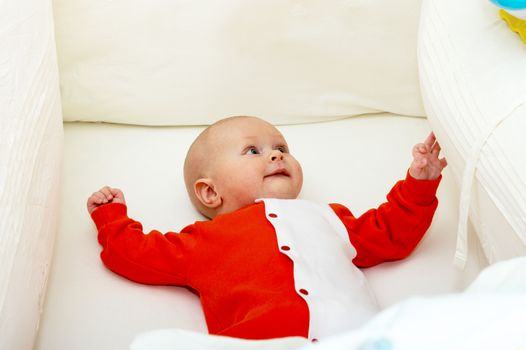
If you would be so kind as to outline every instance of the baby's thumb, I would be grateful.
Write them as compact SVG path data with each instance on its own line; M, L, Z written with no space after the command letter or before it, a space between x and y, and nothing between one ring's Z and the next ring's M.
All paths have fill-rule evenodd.
M118 203L125 203L125 201L123 193L120 189L115 188L111 188L110 190L112 195L114 197L112 201Z

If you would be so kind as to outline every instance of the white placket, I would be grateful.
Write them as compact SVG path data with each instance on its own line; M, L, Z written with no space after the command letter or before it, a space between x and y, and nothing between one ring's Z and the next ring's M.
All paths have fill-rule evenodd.
M357 252L350 242L345 226L329 206L303 200L259 199L264 202L267 219L274 226L280 251L293 261L294 269L294 281L297 293L307 302L310 316L309 339L314 340L358 327L371 318L379 309L375 299L362 272L351 262Z

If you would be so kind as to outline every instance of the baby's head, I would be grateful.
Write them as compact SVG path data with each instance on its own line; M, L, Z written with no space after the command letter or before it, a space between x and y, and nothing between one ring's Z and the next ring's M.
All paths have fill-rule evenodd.
M186 187L193 204L204 215L212 219L217 215L231 212L253 203L258 198L269 198L292 199L297 197L302 187L303 177L300 164L289 152L287 144L281 133L272 125L258 118L241 116L223 119L206 128L195 140L188 151L184 166L184 175Z

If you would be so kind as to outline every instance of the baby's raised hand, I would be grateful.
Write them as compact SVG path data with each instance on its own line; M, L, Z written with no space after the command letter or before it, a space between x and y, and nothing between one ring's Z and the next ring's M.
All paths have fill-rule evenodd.
M434 133L431 132L424 142L415 145L412 150L413 160L408 171L412 177L419 180L432 180L439 177L443 169L447 166L447 162L445 158L439 158L439 155L441 148L435 137Z
M87 208L90 215L95 210L100 206L109 203L120 203L125 204L125 201L123 193L120 189L105 186L98 191L93 193L87 200Z

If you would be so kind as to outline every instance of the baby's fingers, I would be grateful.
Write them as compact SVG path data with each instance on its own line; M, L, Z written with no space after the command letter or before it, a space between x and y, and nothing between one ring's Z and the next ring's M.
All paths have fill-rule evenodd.
M111 192L114 198L113 197L113 202L117 203L121 203L125 204L125 201L123 192L119 189L115 188L111 188Z
M105 196L101 193L99 192L95 192L88 198L87 203L87 207L88 211L90 214L99 206L103 204L104 204Z
M448 164L446 158L441 158L440 160L439 158L440 165L443 170Z
M441 150L441 146L440 145L437 140L437 142L435 142L431 150L431 153L436 156L438 157L439 154Z
M431 132L427 137L424 143L428 148L429 149L431 149L436 140L436 138L433 132Z
M101 204L105 203L105 201L107 202L106 198L104 194L100 192L95 192L89 197L88 202L88 203L97 204Z
M412 152L413 157L416 159L421 157L427 153L427 148L425 144L421 143L414 145Z
M106 186L101 189L98 191L104 195L106 200L105 203L108 201L111 201L113 199L113 195L109 186Z
M110 188L110 191L113 196L113 197L118 198L122 198L124 197L123 193L120 189L116 188Z

